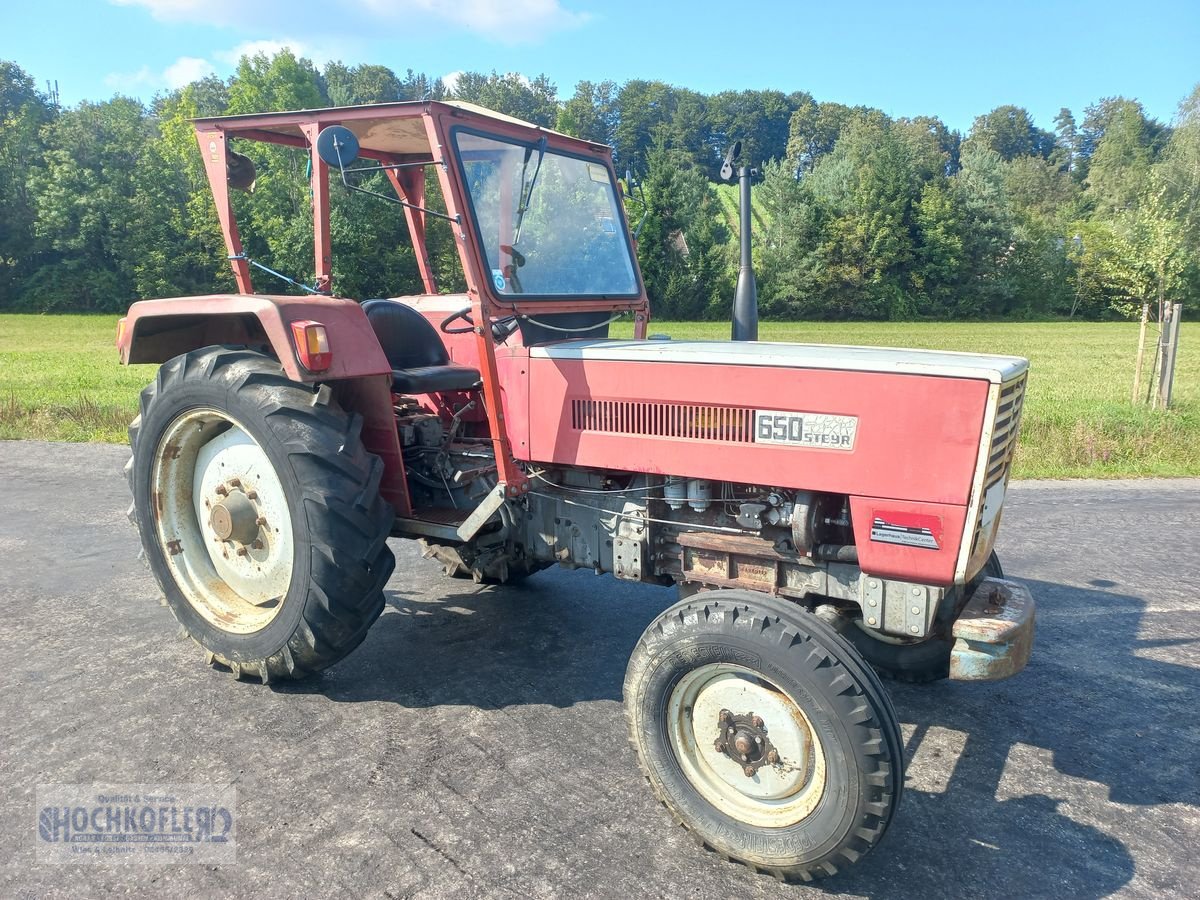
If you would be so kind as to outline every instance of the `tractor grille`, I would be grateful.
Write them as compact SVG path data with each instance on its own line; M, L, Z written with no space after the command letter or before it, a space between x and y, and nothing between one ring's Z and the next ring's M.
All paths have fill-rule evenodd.
M737 443L753 443L754 410L736 407L605 400L575 399L572 403L572 426L575 430L619 434L659 436L679 439L718 440Z
M1018 379L1001 386L993 428L993 433L982 492L979 498L981 506L971 527L970 553L965 571L970 575L974 575L984 566L991 551L995 536L998 519L992 518L990 527L985 531L982 516L986 496L992 487L1005 481L1010 470L1015 451L1027 378L1023 376Z
M985 490L991 487L1005 478L1011 465L1018 435L1026 382L1026 378L1022 377L1002 386L999 397L990 452L984 482Z

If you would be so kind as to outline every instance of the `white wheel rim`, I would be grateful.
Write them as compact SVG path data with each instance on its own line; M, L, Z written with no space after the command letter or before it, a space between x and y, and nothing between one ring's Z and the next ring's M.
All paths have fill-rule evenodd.
M226 632L244 634L261 630L276 617L290 584L295 553L290 511L282 484L265 452L240 423L220 411L204 408L187 411L170 424L156 448L152 476L152 493L156 511L156 529L164 560L187 602L212 625ZM213 511L219 506L237 511L224 517L237 525L233 534L220 534Z
M788 827L802 821L815 810L826 789L826 757L807 714L793 698L753 670L732 664L714 663L695 669L682 678L672 692L668 707L668 734L678 762L692 786L714 807L747 825L772 828ZM740 717L752 714L761 717L767 737L780 756L777 764L763 764L748 777L742 763L714 746L723 733L720 718L723 710Z

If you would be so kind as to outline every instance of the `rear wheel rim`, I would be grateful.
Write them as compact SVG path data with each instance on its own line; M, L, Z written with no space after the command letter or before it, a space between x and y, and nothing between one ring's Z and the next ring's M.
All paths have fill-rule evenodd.
M231 634L249 634L265 628L277 617L291 583L295 548L289 504L282 483L266 452L238 420L214 408L195 408L176 417L165 430L155 450L152 471L152 500L155 510L156 536L162 556L188 605L212 626Z
M747 825L780 829L801 823L817 809L826 787L826 758L822 744L806 712L791 695L760 674L742 666L714 662L686 673L674 687L667 705L667 729L673 752L691 786L713 807ZM733 737L733 730L727 736L722 729L735 727L724 717L728 713L742 720L750 716L762 720L762 731L778 754L778 762L771 764L749 759L716 748L716 741ZM755 772L747 776L747 762Z

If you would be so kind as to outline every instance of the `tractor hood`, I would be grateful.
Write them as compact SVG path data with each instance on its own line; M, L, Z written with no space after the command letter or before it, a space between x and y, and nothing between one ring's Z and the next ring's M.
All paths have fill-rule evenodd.
M662 362L832 370L900 374L928 375L983 380L998 384L1010 381L1028 369L1028 360L1017 357L943 351L771 342L695 341L656 340L574 340L529 348L530 358L537 359L642 362Z
M938 351L758 342L645 340L576 340L496 350L505 418L516 459L529 463L633 472L848 496L863 569L886 577L917 572L926 584L952 584L979 570L990 550L1018 433L1028 362L1016 357ZM896 543L888 527L917 529Z

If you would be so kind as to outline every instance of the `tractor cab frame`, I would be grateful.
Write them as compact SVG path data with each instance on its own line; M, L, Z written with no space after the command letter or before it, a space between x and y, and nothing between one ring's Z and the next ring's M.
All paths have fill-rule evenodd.
M273 347L293 343L292 327L307 316L313 302L255 293L253 266L278 275L246 256L230 191L234 172L245 171L247 157L234 149L239 142L259 142L300 149L308 156L314 251L314 295L334 296L336 275L330 224L330 181L353 179L356 169L337 171L321 155L318 138L331 126L342 126L353 134L357 158L374 162L385 174L403 210L425 293L401 298L439 323L455 311L467 327L445 329L451 357L465 357L478 367L483 401L479 411L486 419L499 468L500 482L512 496L529 488L523 469L516 467L503 417L496 353L498 343L521 344L523 337L604 336L610 319L631 314L635 338L644 338L650 315L609 146L584 141L459 101L390 103L368 106L197 119L195 130L239 294L136 304L123 324L118 342L125 363L163 362L205 334L204 340L268 337ZM525 254L513 246L521 231L540 227L543 239L580 236L550 218L578 204L579 192L560 185L558 205L529 214L546 195L549 176L579 180L586 174L588 193L603 238L625 259L616 292L551 283L537 294L518 292ZM288 375L300 381L349 379L389 373L393 368L349 307L326 301L320 309L338 324L331 369L315 370L305 367L298 351L281 355ZM391 436L391 423L371 411L381 408L381 393L370 385L345 385L349 403L364 414L371 432L367 447L386 460L386 495L404 518L412 514L400 452ZM427 244L427 222L433 215L450 221L466 286L465 294L440 295ZM495 168L490 197L472 195L471 168L483 165ZM430 210L425 187L431 172L438 182L446 210ZM586 266L587 259L569 260L573 242L559 240L556 263L562 268ZM512 337L481 324L513 320L519 327ZM547 158L563 161L556 172L542 172Z

